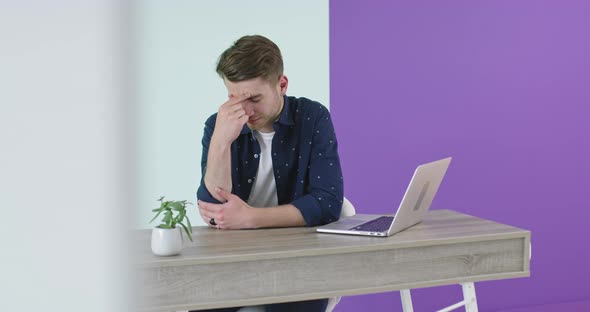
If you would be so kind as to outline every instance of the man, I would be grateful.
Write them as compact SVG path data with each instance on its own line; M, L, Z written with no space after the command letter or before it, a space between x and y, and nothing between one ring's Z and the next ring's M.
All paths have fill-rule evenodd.
M229 99L207 120L203 137L202 178L197 194L199 211L204 221L214 227L224 230L277 227L316 226L336 221L339 217L343 198L343 184L335 133L328 110L320 104L305 98L287 97L288 79L283 73L283 62L279 48L270 40L261 36L244 36L238 40L219 57L216 71L224 81ZM309 301L270 305L265 306L267 311L325 311L327 299Z

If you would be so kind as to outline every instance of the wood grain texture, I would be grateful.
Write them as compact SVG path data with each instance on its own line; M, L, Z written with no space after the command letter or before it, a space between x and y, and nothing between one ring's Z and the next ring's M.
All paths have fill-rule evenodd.
M431 211L422 223L388 238L354 236L316 233L313 228L292 228L257 230L223 231L205 227L194 227L193 243L188 242L181 255L172 257L159 257L152 255L149 247L150 231L137 231L137 274L141 287L138 309L148 311L165 311L212 308L315 299L336 296L379 292L409 288L417 288L466 282L529 276L529 257L530 232L448 210Z

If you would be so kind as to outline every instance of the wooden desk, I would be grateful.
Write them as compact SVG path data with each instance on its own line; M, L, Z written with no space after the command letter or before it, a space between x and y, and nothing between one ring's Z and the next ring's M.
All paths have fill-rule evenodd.
M448 210L430 211L423 222L389 238L369 237L316 233L313 228L293 228L229 231L218 230L206 227L194 227L193 242L187 241L181 256L157 257L150 252L150 230L139 231L135 246L139 255L138 276L141 286L138 309L144 311L171 311L239 306L306 300L348 295L354 295L471 282L529 276L530 231L520 229Z

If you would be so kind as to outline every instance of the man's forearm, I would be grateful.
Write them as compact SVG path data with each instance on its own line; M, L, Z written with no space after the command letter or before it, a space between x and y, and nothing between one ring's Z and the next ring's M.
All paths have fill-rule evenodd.
M306 224L301 212L294 205L288 204L274 207L260 208L253 208L251 212L251 228L290 227L305 226Z
M216 186L231 192L232 190L231 165L231 144L227 144L221 143L213 136L209 147L207 159L207 165L205 173L204 181L208 191L219 201L223 201L223 199L219 197L215 191Z

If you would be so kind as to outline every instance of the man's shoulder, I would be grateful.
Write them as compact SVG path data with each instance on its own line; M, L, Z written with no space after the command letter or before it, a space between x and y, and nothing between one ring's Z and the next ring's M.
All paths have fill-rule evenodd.
M327 113L328 109L324 105L317 101L312 100L305 97L295 97L289 96L288 98L290 107L291 105L291 110L298 112L302 112L313 115L320 115L323 113Z

